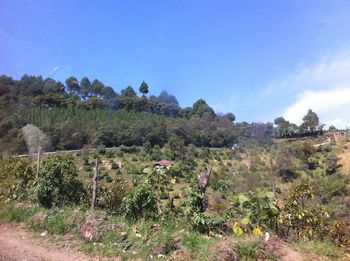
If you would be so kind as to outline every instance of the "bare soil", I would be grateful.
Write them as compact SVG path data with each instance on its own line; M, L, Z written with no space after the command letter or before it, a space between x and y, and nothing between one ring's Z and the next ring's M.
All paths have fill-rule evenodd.
M26 231L24 227L18 224L12 223L0 223L0 261L71 261L82 261L105 260L104 258L87 256L77 251L74 251L66 247L61 247L57 245L47 242L47 240L34 238L30 233ZM118 261L122 259L114 259Z

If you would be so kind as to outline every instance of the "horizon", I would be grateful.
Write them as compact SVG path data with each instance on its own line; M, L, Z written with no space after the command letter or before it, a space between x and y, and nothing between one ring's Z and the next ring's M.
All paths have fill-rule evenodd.
M159 94L163 89L175 95L182 107L190 106L201 97L217 112L234 112L237 122L271 122L281 115L291 122L300 124L303 117L310 108L318 114L322 123L344 129L350 126L349 112L350 108L350 18L350 2L346 1L286 1L282 3L253 1L249 3L241 2L218 1L214 3L207 1L179 1L175 3L170 1L150 1L146 3L138 1L122 2L105 1L95 4L77 1L68 5L61 2L48 1L43 3L29 0L23 1L0 2L0 74L5 74L17 79L24 74L48 77L64 82L69 76L96 78L118 91L130 85L137 91L141 81L147 81L151 94Z

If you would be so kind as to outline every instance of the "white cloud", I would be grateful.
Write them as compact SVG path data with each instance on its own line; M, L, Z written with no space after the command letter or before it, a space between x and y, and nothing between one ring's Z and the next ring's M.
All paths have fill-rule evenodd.
M268 86L263 92L265 94L269 94L283 90L284 93L291 94L303 90L317 90L333 88L337 86L350 86L350 50L345 51L334 55L326 55L319 57L315 63L307 65L301 64L291 73L282 79Z
M327 90L317 91L311 91L309 90L301 93L295 103L284 110L283 116L288 120L294 123L300 124L303 117L310 108L318 114L322 123L326 123L328 125L334 125L339 128L343 128L350 127L350 85L346 88L336 88Z
M288 120L295 123L300 124L308 109L311 109L319 115L321 123L329 125L334 125L339 128L350 127L350 49L333 55L326 55L320 58L313 63L306 65L299 65L296 70L277 82L267 87L262 93L262 97L274 97L275 100L280 100L288 103L283 112L283 116Z

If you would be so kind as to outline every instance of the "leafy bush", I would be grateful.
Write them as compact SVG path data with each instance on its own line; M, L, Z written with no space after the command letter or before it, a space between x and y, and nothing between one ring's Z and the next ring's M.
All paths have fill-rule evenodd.
M122 211L125 217L133 221L142 218L149 218L153 217L157 211L157 202L156 197L152 191L151 187L143 184L138 186L133 189L123 198L122 203Z
M215 191L221 192L228 191L232 186L232 182L231 182L228 180L219 180L215 182L212 186Z
M291 188L286 204L279 218L280 224L278 233L283 236L291 236L300 239L323 239L327 232L327 228L325 225L325 220L328 216L328 214L322 206L317 201L318 192L315 186L312 185L309 180L302 180Z
M99 145L97 149L97 152L100 154L104 154L102 155L106 154L107 150L106 151L106 146L102 145Z
M77 180L78 173L72 157L70 156L53 155L47 158L43 163L39 173L39 177L37 185L35 189L35 194L40 204L45 207L49 208L53 205L57 206L74 203L78 203L84 195L85 191L81 182Z
M119 165L115 162L112 162L111 165L111 169L115 170L119 169Z
M92 171L92 169L91 165L83 165L83 167L84 171L88 172Z
M35 177L35 175L32 166L32 162L27 158L13 158L9 159L0 161L0 197L15 199L23 199L27 197L29 192L32 187Z
M115 157L115 155L114 151L109 150L107 151L106 151L105 155L107 158L111 158Z
M335 173L337 169L338 165L338 157L336 155L332 154L328 155L327 156L325 159L325 166L326 174L330 175L331 174Z
M126 189L124 185L122 184L117 183L113 183L113 184L107 187L104 186L100 188L98 194L97 203L99 207L106 210L110 213L117 214L121 213L121 208L123 199L126 194Z

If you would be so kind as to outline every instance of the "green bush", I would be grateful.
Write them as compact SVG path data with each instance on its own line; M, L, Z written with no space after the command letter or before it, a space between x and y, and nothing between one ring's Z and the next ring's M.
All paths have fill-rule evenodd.
M217 180L212 186L215 191L221 192L228 191L232 186L232 182L231 182L228 180Z
M123 198L122 205L122 211L125 217L132 221L142 218L149 218L154 217L157 211L157 202L155 194L153 192L151 187L147 185L139 185L133 189Z
M108 158L114 158L115 157L115 153L113 151L109 150L107 152L106 150L105 156Z
M105 146L103 145L99 145L97 149L97 152L100 154L104 154L102 155L106 154L107 151Z
M91 165L83 165L83 167L84 171L88 172L92 171L92 169Z
M107 210L107 212L114 214L120 214L121 212L122 201L126 194L126 189L124 185L118 183L114 183L109 186L103 186L99 189L97 201L98 206L103 209Z
M35 177L34 171L32 167L32 162L27 158L12 158L0 161L0 197L15 199L23 199L27 197L33 184Z
M40 204L48 208L52 206L60 206L65 204L78 203L84 195L85 191L81 182L77 180L78 173L72 157L70 156L53 155L47 158L43 163L39 173L39 177L37 185L35 189L35 194Z

